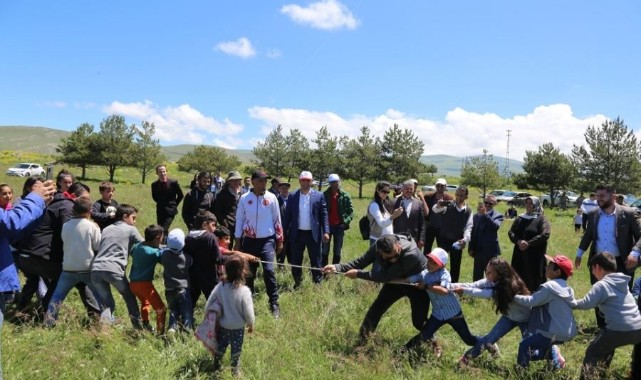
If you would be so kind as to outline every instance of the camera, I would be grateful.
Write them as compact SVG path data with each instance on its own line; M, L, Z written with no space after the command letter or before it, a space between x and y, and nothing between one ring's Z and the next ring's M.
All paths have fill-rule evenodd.
M440 202L443 207L449 206L452 202L453 201L447 200L441 200Z

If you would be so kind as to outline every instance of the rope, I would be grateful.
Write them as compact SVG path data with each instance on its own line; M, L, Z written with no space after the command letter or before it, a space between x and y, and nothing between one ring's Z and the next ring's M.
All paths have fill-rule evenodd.
M309 266L296 265L287 263L275 263L271 261L266 261L260 260L257 262L265 264L273 264L281 266L288 266L294 268L307 269L315 271L322 271L322 268L309 267ZM414 284L397 281L390 281L388 282L378 282L381 283L385 284L408 285L413 287L416 285ZM345 275L345 272L331 272L328 274L332 274Z

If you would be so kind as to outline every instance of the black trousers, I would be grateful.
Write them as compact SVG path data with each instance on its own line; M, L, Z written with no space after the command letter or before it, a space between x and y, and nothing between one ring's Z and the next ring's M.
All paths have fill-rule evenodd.
M449 265L451 278L451 282L454 283L459 282L461 264L462 260L462 250L453 248L453 244L459 240L451 240L439 237L437 237L437 245L448 253L450 257L450 263Z
M426 325L429 309L430 301L427 292L410 285L388 284L384 284L374 302L368 310L360 328L360 336L361 340L365 340L377 327L380 320L385 313L392 305L403 297L407 297L410 301L412 321L414 327L420 331Z

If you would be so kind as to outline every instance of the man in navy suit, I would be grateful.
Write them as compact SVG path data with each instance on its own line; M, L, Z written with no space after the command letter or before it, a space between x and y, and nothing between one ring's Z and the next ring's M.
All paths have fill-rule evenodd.
M500 250L498 236L498 231L504 219L504 215L493 209L497 202L495 195L486 195L484 202L479 204L476 215L474 215L470 242L468 248L469 254L474 258L473 281L482 280L488 262L494 257L500 255Z
M311 270L314 283L321 283L323 276L321 270L322 260L321 249L322 243L329 241L329 228L327 207L325 199L322 193L311 188L313 177L309 171L303 171L299 177L300 189L293 194L288 200L283 219L283 226L289 238L292 260L292 265L300 266L303 261L303 252L307 247L311 268L318 268L318 270ZM302 268L292 267L292 272L295 282L295 288L300 287L302 276Z

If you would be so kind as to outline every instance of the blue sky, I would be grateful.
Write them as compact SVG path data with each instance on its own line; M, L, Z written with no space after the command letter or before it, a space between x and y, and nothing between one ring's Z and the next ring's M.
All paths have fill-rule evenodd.
M0 125L33 125L70 130L87 121L97 126L110 113L122 113L130 123L154 121L161 144L200 143L248 150L279 123L287 130L296 127L310 138L325 124L333 135L356 136L361 125L368 125L379 137L394 123L413 130L425 143L425 153L463 156L480 153L484 148L496 155L506 155L506 130L511 129L510 158L522 159L525 150L535 150L541 143L552 142L568 153L573 143L582 144L585 127L619 116L635 131L641 130L641 3L637 1L397 1L331 0L313 1L136 1L5 1L0 3Z

